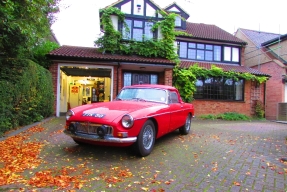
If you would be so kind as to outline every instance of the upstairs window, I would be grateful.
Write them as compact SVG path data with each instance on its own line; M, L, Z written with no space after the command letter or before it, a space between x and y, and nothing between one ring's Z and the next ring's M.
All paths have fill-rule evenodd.
M175 27L181 27L182 25L182 20L180 16L177 16L175 19Z
M239 61L239 48L231 47L224 47L224 61L240 62Z
M154 34L152 30L153 24L153 22L141 20L137 20L127 19L125 21L128 27L128 29L122 28L123 39L130 40L140 41L149 40L154 38Z
M221 62L238 63L240 62L239 57L240 59L239 52L239 48L237 47L225 47L218 45L206 44L202 43L186 42L179 41L181 42L178 42L179 47L179 51L178 53L180 58L185 59L194 60Z

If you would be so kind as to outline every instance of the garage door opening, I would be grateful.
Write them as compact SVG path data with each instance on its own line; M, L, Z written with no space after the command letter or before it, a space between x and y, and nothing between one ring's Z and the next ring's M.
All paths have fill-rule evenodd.
M60 111L60 115L64 115L68 109L76 107L82 105L100 102L106 102L111 100L111 92L112 88L111 81L111 74L112 69L104 68L83 67L75 66L61 66L60 69Z

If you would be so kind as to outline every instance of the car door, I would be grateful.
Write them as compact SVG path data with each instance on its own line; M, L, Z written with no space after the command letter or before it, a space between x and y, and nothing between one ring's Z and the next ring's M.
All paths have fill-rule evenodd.
M178 128L184 124L185 120L184 112L183 108L183 104L181 103L180 102L178 95L178 93L174 91L169 91L169 102L170 118L170 124L169 131L172 131Z

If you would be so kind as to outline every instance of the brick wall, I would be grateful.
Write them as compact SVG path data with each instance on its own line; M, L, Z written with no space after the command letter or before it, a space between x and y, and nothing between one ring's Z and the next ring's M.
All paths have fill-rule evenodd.
M165 75L164 79L165 81L164 80L164 85L167 85L172 86L172 79L173 69L165 69L165 72L164 77Z
M58 82L57 78L58 70L57 72L58 68L58 63L54 63L50 66L49 71L51 72L52 76L53 85L54 95L54 115L56 115L56 107L57 101L56 103L57 99L57 86Z
M276 63L274 62L267 62L269 63L262 64L260 67L261 71L265 73L269 74L272 76L266 83L266 102L265 107L266 119L271 120L276 120L277 110L277 106L279 102L284 102L284 93L285 87L284 89L285 84L282 83L282 75L286 73L286 69L283 68Z
M204 100L195 100L192 102L195 108L195 116L197 116L211 114L215 115L220 114L227 112L235 112L249 116L253 116L254 112L253 107L254 98L263 101L264 95L264 86L262 83L257 89L255 86L251 81L245 81L245 86L244 101L237 101L239 102L231 101L226 101ZM254 94L258 95L257 96L256 98L254 96ZM259 92L260 94L256 94Z

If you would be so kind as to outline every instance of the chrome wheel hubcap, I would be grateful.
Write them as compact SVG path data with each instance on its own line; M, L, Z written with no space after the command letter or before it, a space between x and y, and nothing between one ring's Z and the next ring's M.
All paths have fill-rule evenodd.
M154 135L152 127L149 125L145 127L143 133L143 145L145 149L150 149L153 143L153 139Z

